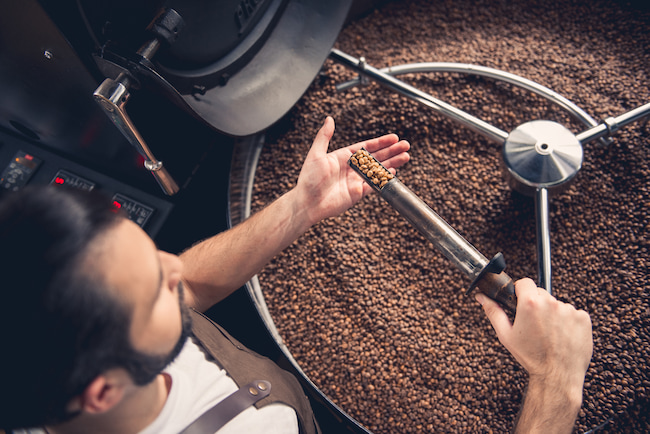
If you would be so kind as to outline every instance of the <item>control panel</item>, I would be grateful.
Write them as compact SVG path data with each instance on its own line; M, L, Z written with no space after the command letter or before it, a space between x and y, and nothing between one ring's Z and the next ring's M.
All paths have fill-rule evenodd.
M130 219L139 225L153 237L159 230L173 209L173 204L169 201L149 193L82 165L69 160L45 149L0 130L0 196L5 192L17 191L29 184L40 185L48 184L73 187L89 191L96 190L111 198L115 206L123 210Z
M154 209L134 199L118 193L113 196L112 200L115 207L126 212L130 219L142 227L144 227L153 213Z
M96 187L96 183L80 176L67 170L61 169L56 174L49 184L62 185L78 188L84 190L91 191Z
M7 190L16 191L26 185L33 174L41 164L42 160L21 150L19 150L10 161L8 165L5 167L0 176L0 186Z

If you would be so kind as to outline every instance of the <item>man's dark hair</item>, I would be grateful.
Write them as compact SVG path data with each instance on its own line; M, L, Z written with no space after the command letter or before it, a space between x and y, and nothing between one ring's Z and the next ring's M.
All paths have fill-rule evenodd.
M65 410L72 397L78 396L96 376L111 368L120 367L127 369L138 385L150 381L160 372L150 372L140 364L129 340L131 308L122 303L106 285L105 279L89 270L82 270L80 264L89 252L89 247L96 238L117 224L123 217L116 213L110 201L103 197L78 190L51 186L47 187L28 187L19 192L8 194L0 204L0 276L2 280L2 298L0 302L0 349L2 361L0 372L0 428L9 429L32 427L61 422L73 416Z

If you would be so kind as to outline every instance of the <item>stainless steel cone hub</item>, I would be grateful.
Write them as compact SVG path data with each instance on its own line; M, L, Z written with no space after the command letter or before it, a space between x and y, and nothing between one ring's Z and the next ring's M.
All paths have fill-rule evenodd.
M575 177L581 167L583 158L583 151L582 146L574 134L564 126L555 122L543 120L537 120L522 124L511 132L504 143L503 152L503 160L510 179L511 188L531 196L537 189L542 188L552 189L563 185Z

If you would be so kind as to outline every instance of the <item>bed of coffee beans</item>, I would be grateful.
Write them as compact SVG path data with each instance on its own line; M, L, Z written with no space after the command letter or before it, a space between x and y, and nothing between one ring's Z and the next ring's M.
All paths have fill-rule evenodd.
M374 192L344 214L321 222L272 261L259 276L270 311L285 342L308 376L329 398L368 429L377 433L466 432L501 433L511 430L526 386L527 375L502 346L477 303L463 294L470 283ZM406 0L387 3L347 23L334 46L379 68L414 62L462 62L497 68L538 82L574 102L596 120L618 115L650 101L650 14L646 2L590 0L439 0ZM594 352L585 383L583 403L574 432L650 432L650 249L650 123L638 122L622 128L608 146L597 141L584 145L584 163L574 182L564 191L553 192L550 209L553 286L557 297L589 312L593 322ZM334 87L357 74L328 59L310 89L281 123L269 130L255 178L253 212L294 186L303 158L324 118L331 114L337 123L331 149L390 132L412 142L411 161L397 173L401 180L488 258L502 251L510 277L537 276L534 200L509 190L501 171L500 146L425 107L374 84L339 92ZM506 131L533 119L554 120L579 133L587 128L557 106L530 92L485 78L455 73L408 74L399 78Z

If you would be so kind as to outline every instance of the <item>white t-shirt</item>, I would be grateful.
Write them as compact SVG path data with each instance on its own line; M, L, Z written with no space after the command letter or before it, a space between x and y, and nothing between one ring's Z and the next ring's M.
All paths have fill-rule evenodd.
M222 368L212 361L208 360L205 354L190 337L185 344L179 356L164 370L171 378L171 389L162 411L150 425L140 432L140 434L178 434L206 411L238 389L236 383ZM253 406L248 407L219 430L218 434L262 433L267 434L297 434L299 430L296 412L290 407L280 403L273 403L258 409ZM15 430L14 434L45 434L42 429Z
M205 354L190 337L177 359L164 371L171 376L172 383L168 398L159 416L139 434L176 434L184 429L206 411L238 389L237 385L227 373L215 363L207 359ZM222 434L257 433L280 434L295 434L299 432L296 413L291 407L277 402L258 409L253 406L247 408L225 425L217 433Z

